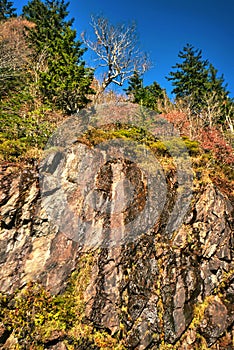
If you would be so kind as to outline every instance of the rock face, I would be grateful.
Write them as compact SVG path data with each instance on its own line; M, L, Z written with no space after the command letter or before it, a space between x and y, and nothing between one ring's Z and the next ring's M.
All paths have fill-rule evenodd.
M82 213L89 225L88 237L83 241L73 235L74 231L64 232L75 223L63 208L53 198L54 208L59 215L64 217L66 225L58 227L57 222L48 218L49 214L42 203L39 189L38 170L34 167L19 167L11 165L2 165L0 175L1 225L0 248L0 289L3 294L10 296L18 290L24 290L29 282L37 282L53 295L64 295L73 271L79 270L83 256L92 253L93 258L87 284L82 293L83 306L80 327L89 325L90 329L103 331L106 335L101 343L94 334L92 339L83 335L83 344L69 334L68 330L78 326L56 330L47 336L42 336L36 345L22 343L17 337L13 326L9 328L3 323L0 329L0 343L3 349L15 349L18 343L25 349L43 348L58 349L153 349L233 349L234 300L232 206L228 199L211 183L194 192L190 209L186 215L183 224L170 234L165 231L165 224L170 208L171 194L176 193L176 175L169 171L166 177L168 191L165 205L158 219L148 231L136 235L123 244L116 235L124 233L125 226L140 213L145 200L147 187L143 175L137 167L123 161L106 161L93 182L86 179L85 195L81 193L78 184L85 175L81 173L78 182L74 174L78 160L71 155L80 154L79 144L74 146L74 152L62 162L58 160L58 153L53 154L49 161L42 166L51 174L57 171L63 180L63 186L66 190L66 197L72 213ZM132 210L121 210L124 201L136 204ZM126 192L127 181L133 188L132 192ZM59 189L55 183L50 199ZM110 204L115 206L115 211L108 209ZM119 244L107 244L116 239ZM111 346L108 338L116 340Z

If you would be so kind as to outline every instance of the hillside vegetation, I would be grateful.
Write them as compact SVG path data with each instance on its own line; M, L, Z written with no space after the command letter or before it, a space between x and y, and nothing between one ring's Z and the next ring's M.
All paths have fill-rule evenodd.
M95 71L85 64L83 56L86 49L84 43L76 39L77 33L72 27L74 19L67 19L69 14L68 4L63 1L33 0L21 9L21 16L16 16L12 1L1 1L0 34L0 121L1 125L0 136L0 159L4 162L28 162L33 163L39 159L50 135L63 121L83 108L93 106L97 103L108 102L128 101L142 105L160 114L174 126L187 141L187 146L196 144L197 154L193 153L194 158L202 158L203 169L208 169L217 184L230 187L232 179L233 153L233 125L234 103L229 94L223 76L219 76L217 71L209 61L202 58L202 52L188 43L179 54L179 61L168 75L168 79L172 82L175 100L171 102L166 93L155 80L151 85L144 86L142 73L145 69L134 70L128 78L128 87L120 96L110 90L103 90L103 84L95 79ZM124 26L116 28L103 19L99 17L94 24L95 30L105 29L107 37L117 33L122 40ZM113 78L108 79L108 84L121 83L118 79L118 73L124 77L124 67L116 65L115 71L105 73ZM102 45L108 45L99 34L97 54L110 52L110 57L115 60L110 48ZM122 52L121 59L130 53L127 50ZM134 42L134 27L130 31ZM95 44L89 45L95 50ZM147 63L141 61L142 66ZM118 48L118 39L115 44Z
M148 59L139 52L135 34L135 26L113 25L103 17L94 18L92 23L97 39L91 42L84 33L82 41L78 40L65 0L30 0L18 17L12 1L0 0L0 212L1 224L0 247L0 349L103 350L146 349L173 350L227 350L233 348L233 210L230 200L234 200L233 154L234 102L230 97L223 77L209 61L203 59L201 51L188 43L179 54L178 61L166 77L172 82L175 99L171 100L164 89L155 81L146 86L142 76L150 66ZM84 53L92 48L106 70L102 81L96 80L97 72L84 62ZM140 168L137 158L152 169L158 186ZM124 144L133 144L135 158L125 159ZM125 80L129 85L119 94L109 88L115 84L122 86ZM86 121L93 117L93 124L89 123L78 133L82 115ZM112 145L118 157L107 158L108 145ZM43 152L54 132L52 152ZM71 146L66 156L55 147ZM163 127L172 136L164 139L160 133ZM103 164L94 155L98 145ZM137 109L137 124L129 119ZM181 157L181 149L185 149L189 159ZM144 163L146 152L154 156ZM178 170L179 161L184 166L185 172ZM69 235L70 227L74 229L76 236ZM124 240L116 240L123 233ZM151 204L150 185L153 191Z

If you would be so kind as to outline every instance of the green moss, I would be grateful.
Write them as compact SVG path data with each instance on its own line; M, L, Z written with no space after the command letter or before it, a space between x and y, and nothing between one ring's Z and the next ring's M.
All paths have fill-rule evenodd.
M107 128L99 129L92 128L84 134L82 139L84 140L85 139L89 141L92 145L96 145L109 140L114 139L128 139L134 141L143 142L141 143L146 142L153 141L154 137L148 133L142 128L139 127L139 128L132 126L127 125L123 125L119 123L115 124L109 125L108 126Z
M80 260L78 269L72 273L66 291L60 295L53 295L42 286L36 283L30 283L21 291L16 291L12 296L0 294L0 320L4 325L13 335L17 339L18 343L17 347L20 349L28 348L40 350L44 348L44 344L53 337L53 334L57 334L69 345L69 349L74 349L75 345L86 344L91 349L92 345L100 349L125 349L115 338L103 331L98 330L91 324L84 323L85 310L84 293L89 283L94 256L94 254L90 253L83 256Z
M189 153L189 155L194 156L201 154L201 148L198 141L192 140L191 141L188 137L184 136L182 138L183 142L187 149Z
M12 161L21 156L21 155L26 153L27 149L27 146L24 141L23 143L21 140L7 140L3 138L1 138L0 141L0 157L5 160Z
M187 152L190 156L194 156L200 154L201 150L198 141L193 141L186 137L175 137L163 140L159 139L145 129L141 127L137 127L118 123L110 125L106 128L100 129L91 129L83 135L83 140L85 139L89 141L91 145L96 145L109 140L121 138L120 139L135 141L148 147L160 156L172 157L178 156Z
M11 161L15 161L21 159L28 158L32 155L31 150L34 149L34 154L39 154L35 150L43 149L48 139L56 125L51 121L45 119L45 111L36 110L31 112L28 112L22 115L16 111L8 111L4 109L0 109L0 122L1 126L0 135L0 159Z
M167 147L165 143L161 141L157 141L149 143L150 148L152 148L152 150L156 151L157 154L162 155L169 155Z

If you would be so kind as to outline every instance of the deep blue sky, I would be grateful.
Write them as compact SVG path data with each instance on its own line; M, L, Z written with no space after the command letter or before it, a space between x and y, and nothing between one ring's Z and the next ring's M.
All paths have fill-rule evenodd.
M74 27L77 29L78 37L84 29L88 34L91 29L89 24L91 14L102 14L110 19L112 23L131 21L136 21L142 49L149 53L153 66L144 76L144 84L151 84L155 79L170 94L172 89L171 84L165 78L170 71L172 66L179 62L178 55L179 51L188 43L202 50L203 59L208 59L218 71L219 75L224 74L225 81L228 85L228 89L232 98L234 95L234 0L146 0L142 1L124 0L70 0L70 4L69 8L71 16L75 18ZM23 5L27 4L28 1L20 0L13 0L15 6L20 14ZM87 55L87 60L90 59ZM93 62L86 62L90 64Z

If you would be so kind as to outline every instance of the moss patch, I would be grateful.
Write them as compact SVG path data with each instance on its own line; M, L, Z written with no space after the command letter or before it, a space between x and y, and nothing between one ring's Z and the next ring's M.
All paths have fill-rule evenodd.
M60 295L53 295L42 286L36 283L28 283L24 289L16 291L13 295L0 294L0 320L4 326L12 335L17 341L13 349L23 349L27 348L34 349L43 349L52 342L56 342L63 341L69 349L74 349L79 345L86 346L87 349L113 349L120 350L125 348L116 339L104 331L96 330L92 324L85 320L85 309L84 294L89 282L94 256L94 252L83 256L80 260L78 269L72 273L66 291Z

